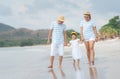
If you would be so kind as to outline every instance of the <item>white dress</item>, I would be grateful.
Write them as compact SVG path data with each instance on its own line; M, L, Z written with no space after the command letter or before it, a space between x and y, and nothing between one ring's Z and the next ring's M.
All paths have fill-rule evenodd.
M71 40L70 43L72 47L72 56L74 60L76 60L82 58L82 53L80 49L79 43L79 39L74 39L76 40Z

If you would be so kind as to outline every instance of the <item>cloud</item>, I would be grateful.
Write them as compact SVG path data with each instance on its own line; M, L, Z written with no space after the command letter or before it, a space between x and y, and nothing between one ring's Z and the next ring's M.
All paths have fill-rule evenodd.
M8 16L12 14L11 8L9 8L9 7L4 5L0 5L0 16Z
M71 28L76 30L79 31L79 24L80 22L83 18L83 13L88 10L91 11L93 19L95 20L97 25L99 28L106 23L108 19L112 18L113 16L118 15L120 14L119 5L119 1L115 0L113 3L113 1L103 0L105 1L87 0L52 0L16 0L2 0L0 3L0 7L2 4L2 8L0 8L0 16L7 16L0 19L0 22L3 22L14 26L18 28L23 27L33 29L48 29L50 26L51 22L57 19L57 16L62 15L64 15L66 18L65 24L69 27L67 28ZM108 3L109 1L109 5Z
M39 22L41 27L42 26L46 26L46 28L49 28L49 26L52 21L52 20L56 20L57 16L62 15L64 15L66 18L66 23L68 26L68 28L78 28L79 26L79 22L81 17L83 17L83 12L87 10L90 10L91 4L89 1L90 0L84 0L86 1L80 0L75 0L77 1L71 0L57 0L59 1L54 0L42 1L34 0L33 4L29 5L27 5L28 9L28 12L27 13L31 15L31 18L36 18Z
M100 13L106 13L106 14L110 12L117 12L118 13L119 12L120 14L120 7L119 9L120 1L120 0L110 0L112 1L108 0L103 0L105 1L99 0L91 0L92 4L93 4L92 9Z

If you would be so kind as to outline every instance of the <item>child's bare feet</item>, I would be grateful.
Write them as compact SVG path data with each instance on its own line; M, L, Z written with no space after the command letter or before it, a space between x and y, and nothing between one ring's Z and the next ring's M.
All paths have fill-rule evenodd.
M49 66L47 67L49 68L53 68L53 66L51 65Z
M80 69L80 66L78 64L78 69Z
M80 68L80 60L78 58L77 64L79 70Z
M77 69L75 65L74 64L73 68L74 66L75 72Z

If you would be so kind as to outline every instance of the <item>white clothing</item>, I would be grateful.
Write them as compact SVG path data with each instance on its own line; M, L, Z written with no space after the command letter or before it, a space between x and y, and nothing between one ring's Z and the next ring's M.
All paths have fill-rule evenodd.
M51 51L50 56L55 56L58 52L59 56L63 56L64 54L64 44L56 43L52 43L51 46Z
M76 40L71 40L70 43L72 47L72 56L74 60L76 60L82 58L82 53L79 46L79 39L74 39Z
M80 22L80 27L83 27L83 34L85 41L88 41L95 40L95 34L93 28L93 27L97 27L96 26L92 20L88 21L88 22L84 20Z
M66 25L64 24L58 24L56 20L55 22L52 23L50 29L53 29L52 36L52 43L64 43L64 31L66 31Z

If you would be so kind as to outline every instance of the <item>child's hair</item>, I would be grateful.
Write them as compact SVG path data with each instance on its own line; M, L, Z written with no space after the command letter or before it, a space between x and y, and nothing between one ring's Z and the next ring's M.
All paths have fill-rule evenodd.
M75 35L77 39L77 33L76 32L72 32L71 34L72 35L70 36Z

